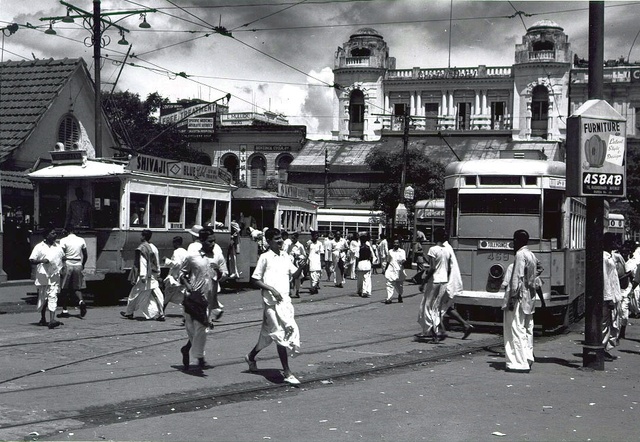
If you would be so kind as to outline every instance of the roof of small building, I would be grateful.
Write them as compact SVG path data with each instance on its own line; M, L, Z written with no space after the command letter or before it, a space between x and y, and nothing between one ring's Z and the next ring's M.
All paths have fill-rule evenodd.
M488 136L446 136L441 137L435 136L410 137L409 148L415 148L421 150L432 159L445 164L458 160L487 159L500 158L500 151L542 151L550 160L559 159L559 143L542 140L534 141L512 141L510 137ZM368 142L340 141L308 140L290 166L289 172L317 172L324 170L325 160L325 150L327 154L327 164L331 172L368 173L372 172L366 163L366 156L375 148L379 146L402 153L403 141L401 137L388 137L377 141Z
M555 28L560 30L564 30L559 24L554 21L548 19L544 19L535 23L530 27L526 30L528 31L545 28Z
M0 171L0 187L5 188L10 188L24 190L33 190L33 186L32 182L28 178L26 172L14 171Z
M59 92L69 80L73 73L81 66L86 66L82 59L65 59L59 60L50 59L44 60L9 61L0 63L0 83L2 87L0 91L0 116L2 120L2 129L0 133L0 164L28 138Z
M351 34L350 38L361 36L372 36L382 38L382 36L379 32L372 28L360 28L352 34Z

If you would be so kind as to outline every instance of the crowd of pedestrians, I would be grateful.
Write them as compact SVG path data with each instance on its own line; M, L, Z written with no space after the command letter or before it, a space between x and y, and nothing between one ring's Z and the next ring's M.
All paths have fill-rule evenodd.
M288 357L300 350L300 331L296 322L292 298L299 298L302 285L308 279L310 296L319 293L323 271L336 288L344 288L345 279L356 279L356 295L365 298L372 297L372 274L379 268L384 275L386 292L384 304L403 303L407 256L398 238L393 239L390 247L385 234L373 242L368 233L352 234L347 241L339 230L321 238L317 231L312 231L310 240L303 244L297 231L289 233L275 229L266 229L253 237L259 244L260 253L251 281L262 292L263 320L257 344L245 357L250 371L257 371L256 355L274 341L286 383L299 384L289 367ZM184 369L189 370L192 356L202 370L206 368L205 347L207 336L223 313L223 306L218 299L221 283L229 277L226 258L216 240L213 228L194 225L189 231L194 241L185 248L181 236L173 237L173 256L162 259L169 272L160 282L160 258L150 230L142 229L129 278L132 285L122 317L133 320L137 311L146 319L164 321L167 304L174 303L183 306L187 343L180 349ZM529 372L535 360L533 348L534 313L537 297L545 308L540 276L544 269L528 246L529 233L518 229L513 236L515 260L507 269L503 281L503 332L507 372ZM72 296L77 297L81 319L88 313L81 291L85 288L83 272L87 259L86 242L74 233L75 227L69 224L58 241L56 229L48 229L42 242L35 246L29 259L36 266L35 283L38 289L38 310L41 315L39 324L53 329L64 324L55 318L59 294L62 313L57 317L68 317L68 305ZM421 247L412 250L418 269L411 282L418 283L422 297L417 314L421 331L414 336L419 340L436 343L447 337L444 317L458 321L463 329L462 339L466 339L475 328L455 310L455 299L463 290L461 273L455 254L442 227L433 231L435 244L426 250ZM617 244L613 235L606 233L603 245L604 306L602 332L606 360L616 359L611 351L625 335L629 317L640 317L640 274L637 270L640 263L640 248L633 243Z

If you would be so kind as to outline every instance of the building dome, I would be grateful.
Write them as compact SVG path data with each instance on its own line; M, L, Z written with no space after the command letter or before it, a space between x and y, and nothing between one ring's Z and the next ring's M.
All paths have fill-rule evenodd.
M540 20L526 30L529 32L537 30L546 29L556 29L561 31L565 30L561 27L555 22L551 20Z
M363 28L359 29L353 34L349 37L352 38L366 36L381 38L382 39L383 38L381 34L374 29L372 28Z

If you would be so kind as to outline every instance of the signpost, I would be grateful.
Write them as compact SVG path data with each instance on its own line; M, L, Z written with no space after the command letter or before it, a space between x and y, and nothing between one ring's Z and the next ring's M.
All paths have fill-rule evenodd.
M626 175L625 166L626 142L626 120L610 104L603 100L593 99L586 102L568 119L567 132L567 193L572 196L607 196L622 197L626 196Z

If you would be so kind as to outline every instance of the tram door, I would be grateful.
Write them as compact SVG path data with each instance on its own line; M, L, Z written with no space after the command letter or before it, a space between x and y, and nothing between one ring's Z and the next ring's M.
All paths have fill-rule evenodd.
M31 249L30 243L31 223L32 216L26 213L22 206L16 206L14 207L5 207L5 213L3 243L3 251L4 253L3 266L9 280L31 279L31 266L29 262L29 258Z

